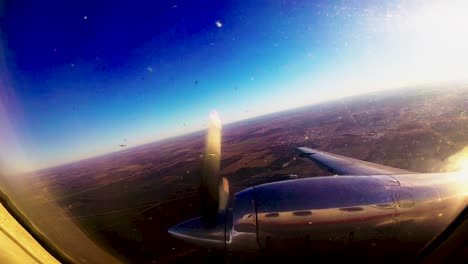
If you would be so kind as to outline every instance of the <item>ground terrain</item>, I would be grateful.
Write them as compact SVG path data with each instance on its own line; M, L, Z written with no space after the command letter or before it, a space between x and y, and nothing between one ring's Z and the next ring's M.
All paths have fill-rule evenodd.
M401 90L338 100L268 115L227 125L223 129L222 162L222 174L230 181L232 193L253 185L290 178L293 173L299 178L329 175L308 161L300 159L294 151L295 147L306 146L381 164L414 171L429 172L443 171L447 158L468 145L468 85L443 88L438 87L421 89ZM196 171L203 151L204 131L131 148L122 151L37 172L33 185L39 193L43 189L54 196L47 202L55 203L91 237L104 247L110 247L129 260L140 263L188 261L191 257L202 259L208 253L177 241L167 234L167 229L177 223L199 215L198 180Z

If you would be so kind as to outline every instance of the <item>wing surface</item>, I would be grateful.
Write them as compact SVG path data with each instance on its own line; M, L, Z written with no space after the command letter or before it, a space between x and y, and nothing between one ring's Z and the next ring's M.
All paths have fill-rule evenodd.
M333 173L344 175L377 175L406 174L415 173L415 172L387 166L343 156L322 151L305 147L298 147L297 149L301 154L302 157L306 157L315 162L315 163Z

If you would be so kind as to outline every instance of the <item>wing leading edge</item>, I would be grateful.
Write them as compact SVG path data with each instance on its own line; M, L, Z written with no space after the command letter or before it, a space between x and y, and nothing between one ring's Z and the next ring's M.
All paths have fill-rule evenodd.
M297 149L301 154L301 156L306 157L313 161L318 165L324 168L333 173L344 175L378 175L405 174L416 173L411 171L395 168L374 163L364 161L339 155L326 152L305 147L298 147Z

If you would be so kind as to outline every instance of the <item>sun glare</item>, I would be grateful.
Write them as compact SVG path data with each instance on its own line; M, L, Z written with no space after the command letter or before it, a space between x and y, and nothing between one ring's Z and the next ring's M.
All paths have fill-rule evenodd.
M468 1L417 1L413 2L404 2L390 13L384 20L382 28L387 33L389 45L399 51L394 55L399 59L394 63L399 67L395 67L395 78L400 80L405 76L405 78L428 82L463 80L467 80L466 68L468 64L468 26Z
M460 159L457 164L457 166L459 170L459 171L468 173L468 155L466 155Z
M456 1L448 3L445 1L436 1L433 5L418 12L408 21L410 27L415 27L410 31L414 32L413 36L420 48L430 51L438 51L437 54L432 53L432 56L441 56L466 54L466 45L468 41L468 18L466 15L468 11L468 2L464 1Z
M447 171L456 171L461 172L468 173L468 146L466 146L463 150L451 156L447 159L448 162L446 168Z

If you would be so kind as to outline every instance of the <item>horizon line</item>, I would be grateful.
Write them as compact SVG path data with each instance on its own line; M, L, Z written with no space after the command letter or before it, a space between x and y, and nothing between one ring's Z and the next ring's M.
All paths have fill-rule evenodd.
M367 91L363 93L351 94L345 95L341 97L329 98L288 108L280 109L275 111L263 113L258 115L228 122L222 125L226 127L239 123L275 114L299 109L318 105L348 98L356 99L363 96L381 93L384 92L396 92L403 89L408 89L412 90L425 89L435 86L453 84L468 85L468 81L450 81L438 83L407 85L396 88L390 88L378 90ZM155 143L161 143L168 140L185 137L204 132L207 128L203 128L188 132L157 139L147 141L124 149L105 152L82 158L75 159L52 165L19 172L16 174L28 174L35 173L56 168L63 166L81 162L109 155L132 150L136 148Z

